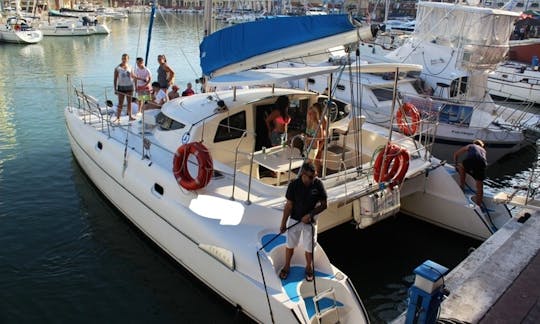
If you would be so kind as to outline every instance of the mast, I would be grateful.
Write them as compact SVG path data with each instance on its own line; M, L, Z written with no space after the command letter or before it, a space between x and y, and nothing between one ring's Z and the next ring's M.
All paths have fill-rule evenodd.
M213 11L212 4L212 0L205 0L204 15L204 25L205 23L204 30L204 37L205 37L211 34L213 30L212 29L212 9Z
M386 23L388 20L388 16L390 8L390 2L389 0L385 0L385 6L384 17L384 21L382 22Z
M150 48L151 38L152 29L157 5L157 1L156 0L152 2L151 16L150 17L148 33L147 44L145 56L145 61L147 65L148 63L148 57Z

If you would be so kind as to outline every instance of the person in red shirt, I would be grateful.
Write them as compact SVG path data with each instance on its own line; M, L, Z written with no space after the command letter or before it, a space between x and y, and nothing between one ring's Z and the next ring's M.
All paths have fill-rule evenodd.
M192 89L192 85L191 83L187 83L187 88L182 92L182 96L190 96L195 94L194 90Z

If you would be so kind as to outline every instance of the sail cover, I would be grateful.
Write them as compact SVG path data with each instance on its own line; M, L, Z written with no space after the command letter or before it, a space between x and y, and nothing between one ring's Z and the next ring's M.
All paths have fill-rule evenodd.
M200 63L204 75L211 77L227 73L232 73L253 68L261 65L294 58L332 47L358 41L359 35L357 28L347 15L317 15L315 16L275 17L236 25L218 31L206 37L200 45ZM364 33L372 33L368 26Z

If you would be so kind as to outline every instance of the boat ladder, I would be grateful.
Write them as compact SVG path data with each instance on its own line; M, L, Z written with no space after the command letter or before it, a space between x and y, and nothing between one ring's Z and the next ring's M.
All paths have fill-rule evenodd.
M315 315L319 324L321 324L323 319L330 315L335 314L335 321L330 321L326 320L325 323L340 323L340 319L338 307L335 295L335 291L333 287L332 287L314 296L313 299L315 310ZM327 307L321 310L319 307L319 302L326 298L331 299L331 304Z

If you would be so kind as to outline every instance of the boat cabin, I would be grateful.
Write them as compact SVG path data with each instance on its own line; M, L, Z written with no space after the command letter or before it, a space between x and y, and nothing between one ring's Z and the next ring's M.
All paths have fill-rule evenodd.
M147 129L152 128L153 135L161 143L168 147L177 147L190 142L198 141L203 143L211 153L213 159L237 169L249 174L251 158L261 167L252 171L255 177L259 178L259 170L267 169L277 174L286 173L299 167L307 155L310 143L296 142L306 130L307 109L316 102L325 104L329 97L312 92L290 89L275 89L270 93L268 88L262 88L258 91L253 89L221 92L217 95L181 97L168 103L161 110L145 111L145 122ZM286 142L281 146L276 147L271 145L265 120L274 108L276 101L279 96L287 96L290 103L288 111L291 118L286 134ZM338 131L348 129L350 109L348 105L340 101L333 101L326 113L330 122L330 140L339 138ZM339 166L339 161L333 161L329 167L335 168Z

